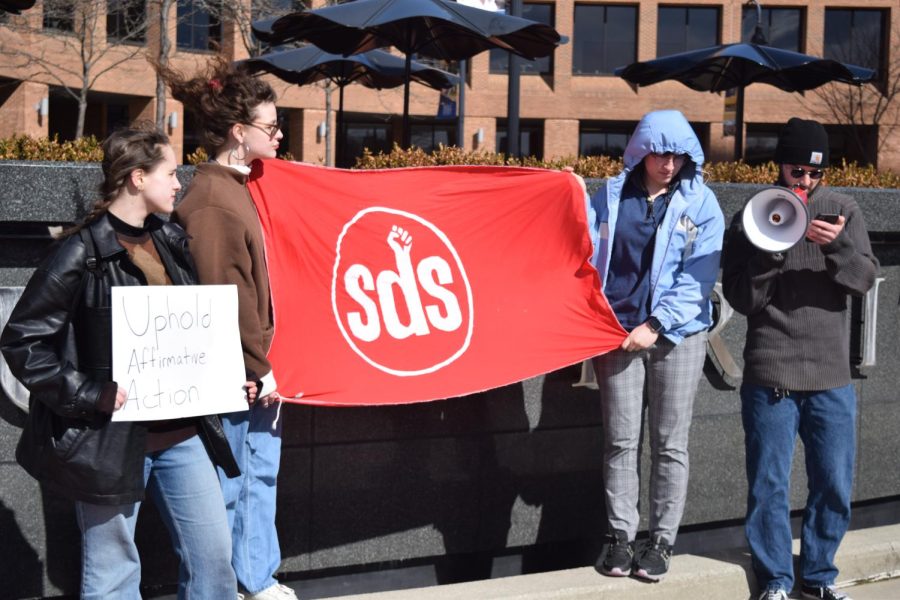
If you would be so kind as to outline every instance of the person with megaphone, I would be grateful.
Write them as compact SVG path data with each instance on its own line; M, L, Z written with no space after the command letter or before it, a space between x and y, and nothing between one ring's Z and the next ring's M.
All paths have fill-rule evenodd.
M734 309L748 317L741 394L749 497L745 528L762 600L786 600L794 585L789 495L791 463L798 433L805 447L808 494L802 524L799 572L801 597L832 600L849 598L833 586L838 572L833 559L849 523L855 449L856 396L850 373L848 295L862 296L872 287L878 269L860 209L851 197L826 188L823 181L829 162L828 136L822 124L792 117L780 133L774 156L784 197L779 200L778 193L752 198L731 224L723 257L723 295ZM801 234L784 245L779 224L790 219L801 219Z
M688 494L688 440L694 400L706 354L707 332L711 324L710 296L718 275L725 221L715 195L704 183L702 169L704 153L690 124L678 110L660 110L643 116L625 149L623 173L607 181L591 199L588 218L595 247L592 264L597 267L609 305L628 334L620 348L593 359L601 399L604 435L604 467L609 543L597 569L608 576L635 576L655 582L665 577ZM640 519L639 509L640 483L638 464L645 394L648 402L646 425L650 437L651 455L649 541L636 553L635 540Z

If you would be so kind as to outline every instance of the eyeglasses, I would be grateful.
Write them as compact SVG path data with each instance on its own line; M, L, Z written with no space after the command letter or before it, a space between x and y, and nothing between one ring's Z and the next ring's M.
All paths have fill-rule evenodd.
M270 138L268 139L273 139L281 129L281 123L261 123L251 122L246 124L251 127L253 127L262 131Z
M654 159L662 161L668 161L670 158L674 160L684 160L687 156L684 154L679 154L672 152L661 153L651 152L650 154Z
M820 179L824 174L824 170L818 169L811 170L807 170L797 167L799 168L792 168L790 172L792 177L796 179L800 179L804 177L804 175L808 175L811 179L816 180Z

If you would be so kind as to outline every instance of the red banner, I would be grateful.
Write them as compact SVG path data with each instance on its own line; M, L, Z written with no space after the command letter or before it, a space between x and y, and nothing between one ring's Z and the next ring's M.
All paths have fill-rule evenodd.
M281 393L308 404L345 405L401 404L463 395L503 385L569 365L618 347L625 335L601 293L597 273L590 265L591 245L587 231L583 191L570 173L533 169L494 167L447 167L346 171L270 159L256 166L249 185L264 230L275 317L275 335L269 355Z

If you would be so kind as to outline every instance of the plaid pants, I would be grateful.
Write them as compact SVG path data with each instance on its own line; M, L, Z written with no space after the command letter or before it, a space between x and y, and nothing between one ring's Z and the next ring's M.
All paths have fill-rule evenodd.
M625 531L630 541L635 539L640 519L639 507L640 481L638 465L645 390L648 403L647 427L649 431L651 455L649 530L652 538L658 536L673 546L684 508L689 474L688 443L693 404L706 354L706 331L685 338L678 346L661 336L656 344L645 350L634 352L617 350L592 359L601 396L604 433L604 473L609 529Z

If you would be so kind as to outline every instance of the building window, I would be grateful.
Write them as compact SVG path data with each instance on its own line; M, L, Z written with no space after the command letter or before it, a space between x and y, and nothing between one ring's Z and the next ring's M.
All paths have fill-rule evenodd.
M637 122L584 122L580 124L579 139L579 156L596 156L603 155L620 159L624 154L625 149Z
M277 153L278 157L283 157L287 153L291 152L291 122L292 110L284 108L276 108L277 119L283 136L279 143L279 147Z
M530 120L520 119L520 154L523 156L532 156L540 160L543 159L544 134L543 130L544 126L543 120ZM507 119L498 119L496 133L496 152L504 154L508 152L507 126Z
M438 149L439 145L447 147L456 145L456 123L455 120L451 122L419 123L411 125L411 145L420 148L425 152L430 153Z
M878 127L872 125L855 127L836 125L825 125L829 142L829 160L832 165L839 165L843 159L849 162L855 161L863 165L870 164L877 153ZM748 123L747 130L744 161L752 165L760 164L773 160L774 153L779 135L784 126L784 123Z
M290 13L297 12L312 8L312 0L251 0L251 21L280 17ZM253 33L252 38L256 47L251 51L251 55L257 55L266 52L284 50L295 47L294 44L270 46L257 38Z
M657 49L658 57L714 46L719 43L719 29L720 13L718 8L712 7L679 7L661 6L658 10Z
M63 0L45 0L43 3L43 29L51 29L62 32L74 32L74 10L70 3Z
M201 0L178 0L177 48L185 50L213 50L221 40L221 24L217 16L210 13Z
M312 0L251 0L251 18L253 21L275 17L312 8Z
M884 65L885 47L884 31L885 11L874 9L826 9L825 14L824 57L881 71Z
M637 7L633 6L582 4L576 4L574 15L573 50L573 74L589 75L612 74L615 68L635 62L637 49Z
M784 124L772 124L748 123L746 127L746 132L744 154L744 161L749 164L754 165L762 164L767 162L773 160L775 150L780 132Z
M554 4L523 3L522 16L527 19L554 27ZM521 60L522 69L521 74L551 75L553 70L552 55L531 61ZM490 73L499 74L508 74L508 51L493 49L490 52Z
M355 163L357 158L363 156L363 150L367 148L374 154L391 152L393 141L393 132L390 124L379 122L345 122L346 143L343 152L343 156L339 157L337 166L344 168L352 167Z
M108 0L107 5L107 19L106 23L107 39L140 43L145 41L145 34L147 18L145 0Z
M803 10L798 8L762 8L761 13L761 19L760 24L768 45L777 48L797 52L802 52L803 30ZM755 7L744 6L742 14L742 42L750 42L755 30L757 19L757 12Z

